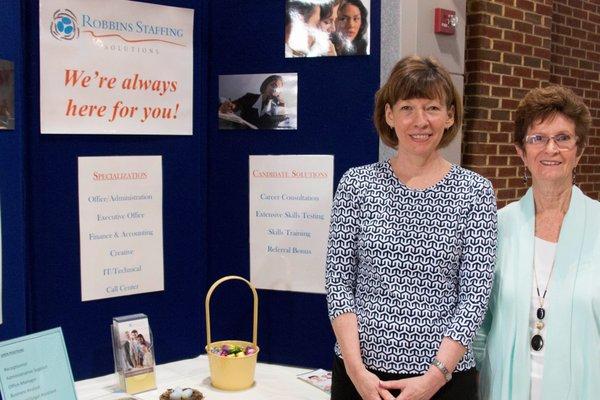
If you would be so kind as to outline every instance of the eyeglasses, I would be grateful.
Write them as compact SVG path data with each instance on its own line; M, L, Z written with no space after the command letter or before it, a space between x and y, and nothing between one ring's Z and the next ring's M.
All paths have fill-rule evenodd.
M524 142L529 145L540 148L546 147L550 140L553 140L557 147L561 150L569 150L573 149L576 145L579 139L579 137L562 133L554 136L546 136L539 134L537 134L526 136Z

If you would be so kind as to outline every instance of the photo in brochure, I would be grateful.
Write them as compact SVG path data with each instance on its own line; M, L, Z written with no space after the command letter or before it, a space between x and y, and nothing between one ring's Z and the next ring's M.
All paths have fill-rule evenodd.
M113 318L112 330L114 362L116 374L118 375L120 387L129 394L133 394L157 388L156 387L154 369L155 365L153 341L147 317L143 314L135 314L133 315Z
M219 94L218 127L222 130L232 129L293 130L297 129L298 77L296 73L266 73L264 74L224 75L219 76Z
M317 369L303 374L299 374L297 377L302 380L309 383L314 386L328 393L332 392L331 391L331 386L332 372L321 369Z
M306 57L325 57L338 56L369 55L370 49L370 35L369 26L370 0L286 0L285 31L285 58Z

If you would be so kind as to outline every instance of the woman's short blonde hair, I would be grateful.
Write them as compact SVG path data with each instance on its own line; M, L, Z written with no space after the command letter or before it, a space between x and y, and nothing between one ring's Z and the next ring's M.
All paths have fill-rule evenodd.
M398 140L394 129L387 124L385 109L387 103L391 108L400 100L404 100L416 98L424 98L441 101L448 109L454 111L454 122L452 126L446 129L437 148L442 148L448 145L460 130L463 118L463 107L461 98L452 81L449 72L435 60L429 57L410 56L400 60L393 68L387 81L377 92L375 96L374 125L382 141L390 147L397 148Z
M575 134L579 139L577 143L577 154L580 155L586 146L589 132L591 125L591 117L590 112L584 101L571 90L561 86L553 85L542 88L536 88L527 93L520 103L515 113L514 136L514 144L524 150L524 142L527 132L531 125L537 122L542 122L549 118L553 118L557 114L561 114L575 123Z

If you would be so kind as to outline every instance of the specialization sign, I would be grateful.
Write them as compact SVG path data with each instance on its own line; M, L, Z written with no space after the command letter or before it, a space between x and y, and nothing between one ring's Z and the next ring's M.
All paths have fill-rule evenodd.
M257 288L315 293L324 293L324 276L328 233L333 192L333 155L286 155L284 156L250 156L249 165L249 206L251 281Z
M162 160L160 156L125 156L121 157L79 157L79 195L81 283L83 301L137 294L164 290L163 244L162 221Z
M192 135L193 96L193 20L195 10L123 0L40 0L39 26L40 36L40 106L41 132L52 134L134 134Z

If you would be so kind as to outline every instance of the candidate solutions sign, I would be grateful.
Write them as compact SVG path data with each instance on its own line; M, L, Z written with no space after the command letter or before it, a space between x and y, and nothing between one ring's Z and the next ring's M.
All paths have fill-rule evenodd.
M193 22L194 10L122 0L40 0L40 106L41 132L53 134L131 134L191 135L193 108Z

